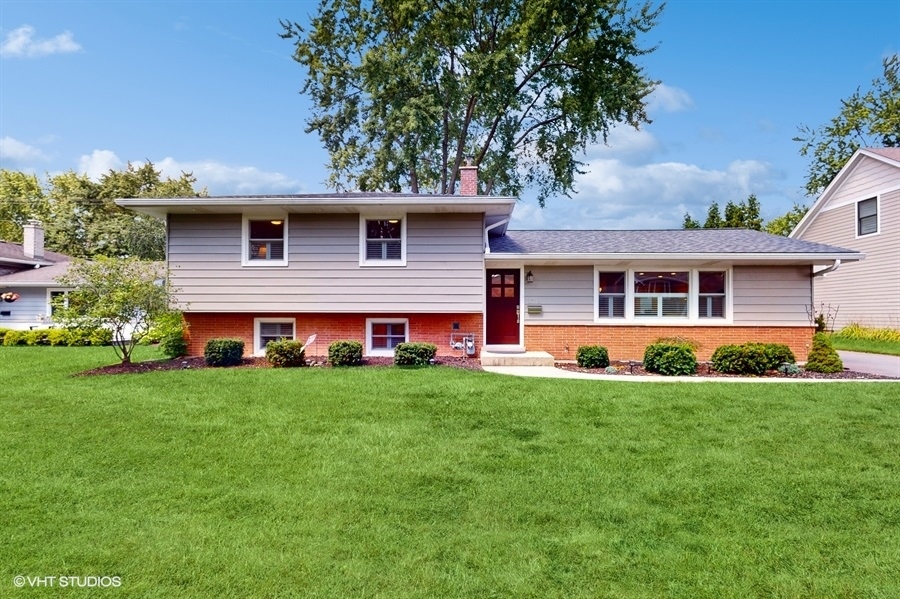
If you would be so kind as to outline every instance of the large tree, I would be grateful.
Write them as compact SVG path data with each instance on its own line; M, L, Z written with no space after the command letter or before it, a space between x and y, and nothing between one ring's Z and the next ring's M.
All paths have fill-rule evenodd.
M459 168L468 156L480 168L482 192L517 196L526 187L536 188L541 206L550 194L571 193L586 145L606 139L611 126L622 122L636 128L649 121L645 108L646 98L656 85L644 73L636 60L654 49L642 46L638 38L654 26L662 8L647 2L633 6L621 0L357 0L322 0L308 28L284 20L282 37L295 42L294 59L306 69L306 82L301 91L309 95L313 105L306 132L317 132L330 156L330 186L339 189L456 193Z
M793 140L801 143L800 155L810 157L805 188L809 196L816 196L830 183L856 150L862 147L900 147L900 55L895 54L883 60L883 77L873 80L871 89L863 93L859 88L848 99L842 100L840 112L828 123L819 127L799 126L800 134Z

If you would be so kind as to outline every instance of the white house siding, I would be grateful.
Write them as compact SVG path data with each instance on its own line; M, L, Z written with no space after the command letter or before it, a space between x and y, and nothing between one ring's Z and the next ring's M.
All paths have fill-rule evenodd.
M483 217L479 214L407 214L407 262L405 267L374 267L359 265L359 218L358 214L289 215L289 265L285 267L241 267L241 214L229 215L170 215L168 256L171 275L180 303L190 312L311 312L326 313L481 312L483 304Z
M811 267L807 266L734 266L733 271L733 321L735 325L810 326L810 321L807 310L812 303Z
M0 289L0 293L5 292L14 292L19 294L20 298L14 302L0 301L0 312L10 312L10 316L0 315L0 328L20 329L27 329L38 326L44 326L43 321L47 312L47 288L25 287L21 288L11 287Z
M814 282L814 301L817 306L823 303L837 311L836 329L855 322L866 326L900 328L900 189L878 195L871 186L856 185L852 194L843 186L835 196L815 217L801 236L803 240L822 242L863 252L867 257L859 262L843 264L836 271L816 278ZM879 196L879 233L856 238L856 201ZM895 186L899 184L897 169L893 169Z
M551 267L525 266L525 272L531 271L534 276L534 283L524 284L524 302L526 306L525 324L550 323L592 323L594 319L593 266L555 266ZM527 306L541 306L542 314L528 314Z

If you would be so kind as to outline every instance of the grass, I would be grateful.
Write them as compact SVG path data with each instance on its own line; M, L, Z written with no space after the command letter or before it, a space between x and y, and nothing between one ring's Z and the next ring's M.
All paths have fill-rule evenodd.
M71 377L72 373L110 362L109 348L0 347L0 506L0 596L58 596L58 589L14 588L13 576L120 576L122 586L107 593L125 597L753 597L898 597L900 589L900 383L665 384L517 378L440 368L408 369L197 370L121 376ZM91 590L66 589L65 596L87 596Z
M900 343L890 341L866 339L847 338L832 334L831 338L833 347L838 350L855 351L860 352L900 356Z

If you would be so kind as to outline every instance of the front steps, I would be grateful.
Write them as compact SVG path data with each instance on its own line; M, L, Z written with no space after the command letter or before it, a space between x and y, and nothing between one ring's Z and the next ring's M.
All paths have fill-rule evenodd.
M481 366L554 366L555 361L552 355L546 352L540 351L504 352L489 351L483 350L480 352Z

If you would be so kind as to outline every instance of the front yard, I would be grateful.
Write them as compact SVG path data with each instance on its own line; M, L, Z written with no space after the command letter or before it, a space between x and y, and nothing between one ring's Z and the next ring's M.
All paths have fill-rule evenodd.
M447 368L265 369L174 371L134 375L75 377L69 375L110 362L110 348L4 347L0 349L0 506L0 596L60 596L59 588L16 588L15 576L118 576L122 585L104 593L124 597L361 597L898 597L900 589L900 383L664 384L515 378ZM96 595L97 589L65 589L65 596Z

